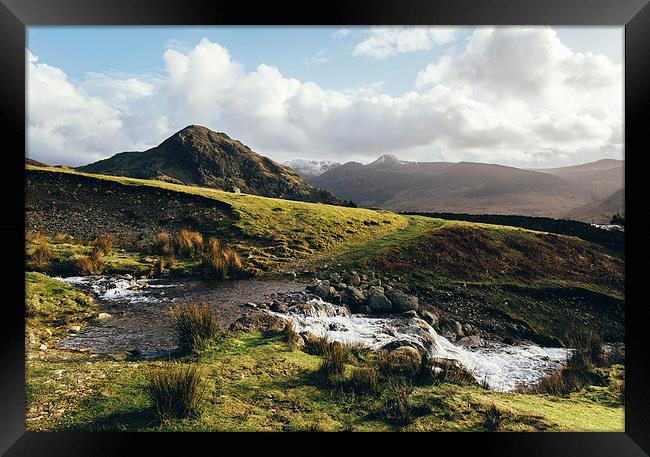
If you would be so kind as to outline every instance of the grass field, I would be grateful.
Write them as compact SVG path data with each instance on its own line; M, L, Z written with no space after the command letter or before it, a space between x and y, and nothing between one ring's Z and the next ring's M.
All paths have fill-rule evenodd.
M486 411L493 405L502 413L501 431L622 431L624 427L624 411L616 394L607 387L591 387L565 397L492 392L476 386L447 383L414 388L409 397L414 411L414 420L408 424L394 424L379 415L379 397L372 395L360 395L324 386L314 379L321 357L290 350L282 335L264 335L256 333L239 333L229 336L198 357L176 360L177 364L191 364L199 367L211 394L199 417L173 420L161 424L156 422L150 401L145 393L146 375L151 368L163 365L161 361L116 361L107 357L57 352L35 354L28 362L27 394L28 398L27 426L29 430L202 431L303 431L312 430L335 431L377 431L400 430L425 431L483 431Z
M290 349L283 334L231 333L199 354L165 361L119 359L109 356L67 352L54 349L55 343L73 327L86 325L96 319L99 310L90 295L42 274L26 272L27 366L27 430L417 430L472 431L486 430L486 417L493 406L500 412L499 430L556 430L623 431L624 412L618 388L624 379L624 368L619 365L602 370L608 386L590 386L564 397L517 393L496 393L474 385L447 382L415 386L408 396L414 414L411 422L396 425L381 414L381 398L323 384L316 376L323 357ZM57 173L130 188L156 188L226 204L233 216L224 222L233 238L226 240L242 254L244 265L257 274L276 274L284 270L309 271L319 277L342 271L376 272L383 282L418 295L428 307L443 306L442 298L451 297L451 307L477 301L492 314L528 326L532 340L562 345L567 332L575 324L620 341L623 335L623 260L590 243L574 238L512 227L395 214L391 212L315 204L237 194L158 181L85 174L66 169L27 166L33 173ZM199 416L158 423L145 389L150 369L169 363L198 366L210 395ZM75 263L93 250L89 240L75 240L50 234L26 242L28 260L45 239L51 250L40 271L52 274L77 274ZM156 257L146 250L128 246L116 246L104 256L105 272L155 276ZM198 263L197 259L177 257L166 274L195 274ZM356 368L348 362L345 377Z

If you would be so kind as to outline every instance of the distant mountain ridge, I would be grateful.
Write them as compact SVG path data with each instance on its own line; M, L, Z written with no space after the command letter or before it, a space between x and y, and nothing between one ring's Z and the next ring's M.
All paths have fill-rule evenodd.
M606 160L582 165L544 170L530 170L492 164L465 162L456 163L444 162L413 162L403 161L392 155L385 155L366 165L356 162L349 162L310 179L315 186L331 191L340 198L353 201L363 207L379 207L395 211L423 211L478 214L511 214L559 218L572 217L581 220L603 222L618 211L623 212L623 202L615 197L600 205L601 200L607 199L623 187L623 162ZM574 212L578 207L583 210Z
M285 165L292 169L295 173L304 178L318 176L325 172L337 167L341 165L341 163L327 160L292 159L284 162Z
M236 187L243 192L263 196L340 205L341 201L329 192L313 187L287 167L257 153L237 140L232 139L224 133L217 133L203 126L191 125L179 131L164 141L158 146L142 152L121 152L107 159L76 168L82 172L125 176L148 179L155 179L182 184L230 190Z

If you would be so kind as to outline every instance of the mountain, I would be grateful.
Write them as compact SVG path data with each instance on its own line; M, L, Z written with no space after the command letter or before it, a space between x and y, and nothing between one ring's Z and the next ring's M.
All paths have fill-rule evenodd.
M239 141L232 139L224 133L217 133L203 126L193 125L181 130L164 141L160 145L142 152L123 152L106 159L76 169L80 171L91 173L125 176L148 179L154 179L183 184L229 190L235 186L245 193L286 199L342 205L342 202L329 192L313 187L298 176L291 169L253 151Z
M298 175L306 179L320 175L325 172L341 165L341 163L332 161L322 160L294 159L284 162L284 165L288 166Z
M595 199L599 200L607 198L624 187L624 161L611 159L603 159L597 161L578 165L548 169L535 169L535 171L551 174L572 183L580 186L592 193Z
M396 211L427 211L484 214L512 214L561 218L573 209L593 203L595 199L591 191L575 183L549 173L491 164L463 162L459 163L439 162L405 162L391 155L386 155L365 166L357 162L349 162L311 179L312 184L332 192L340 198L352 200L360 206L379 207Z
M618 214L624 215L625 211L624 202L624 189L620 189L615 192L606 198L572 210L566 216L567 218L596 223L601 224L606 224L610 222L613 215Z
M50 165L44 163L27 157L25 157L25 164L28 165L43 167L49 167Z

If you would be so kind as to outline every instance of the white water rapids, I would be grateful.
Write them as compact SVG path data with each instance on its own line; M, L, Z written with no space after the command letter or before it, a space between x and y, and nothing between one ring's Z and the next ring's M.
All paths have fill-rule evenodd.
M426 351L431 357L456 360L472 373L476 380L497 391L510 391L520 386L533 384L549 372L560 369L571 352L567 349L542 347L530 344L524 345L508 345L500 343L489 343L472 351L455 345L439 334L424 320L402 317L368 317L351 315L347 309L316 298L310 300L307 305L292 306L287 313L272 313L277 316L291 321L298 333L306 331L318 336L327 336L329 340L350 344L359 344L374 349L378 349L389 343L396 341L405 341Z
M335 305L314 297L303 304L291 306L287 313L268 312L293 323L298 333L306 331L318 336L327 336L330 340L351 344L359 344L374 349L380 349L388 343L402 341L419 348L435 358L456 360L471 372L478 381L497 391L511 391L519 386L533 384L549 372L559 369L571 353L569 349L540 347L532 344L509 345L486 341L484 346L470 350L456 345L437 333L434 328L421 319L397 316L383 317L368 317L351 314L346 307ZM144 305L151 306L176 300L168 296L164 289L178 286L159 280L137 280L128 275L106 275L79 277L57 278L67 283L88 288L98 297L109 302L126 304L130 306Z

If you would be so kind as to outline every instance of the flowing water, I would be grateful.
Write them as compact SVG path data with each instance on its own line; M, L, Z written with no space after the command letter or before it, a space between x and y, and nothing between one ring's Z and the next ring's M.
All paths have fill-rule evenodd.
M485 384L491 389L501 391L510 391L522 385L529 385L537 381L547 373L559 369L571 353L569 349L555 348L546 348L531 344L511 345L494 342L486 342L484 346L471 350L456 345L437 333L432 327L423 320L404 317L370 317L351 315L346 307L338 306L314 297L309 301L308 306L292 306L287 313L273 313L278 316L292 321L297 332L307 331L318 336L327 336L329 340L349 344L359 344L376 350L392 342L399 341L418 348L432 357L457 361L470 371L478 381Z
M382 317L352 316L346 307L334 305L304 293L305 284L297 281L268 281L256 279L236 281L217 284L194 280L169 282L164 280L137 280L129 276L102 276L58 278L64 282L78 286L92 292L103 311L109 313L113 317L85 327L77 334L68 335L59 344L60 348L101 353L135 352L145 356L159 356L170 352L175 346L167 310L177 301L189 299L206 301L214 306L222 323L226 326L248 311L244 304L248 302L283 301L291 306L287 313L270 313L292 322L299 333L305 331L344 343L359 344L376 350L390 343L400 342L414 346L433 357L455 360L472 372L476 379L494 390L509 391L519 386L534 383L547 373L559 369L570 354L570 350L558 348L545 348L531 344L509 345L496 342L487 342L481 347L470 350L454 344L438 333L423 320L398 316Z

